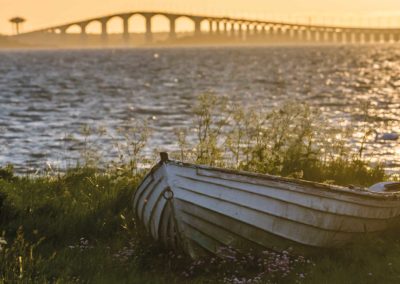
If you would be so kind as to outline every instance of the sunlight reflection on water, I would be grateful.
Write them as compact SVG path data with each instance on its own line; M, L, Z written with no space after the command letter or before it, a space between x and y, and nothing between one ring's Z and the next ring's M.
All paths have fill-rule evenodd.
M77 159L82 145L73 139L64 139L72 134L78 139L81 127L87 124L96 127L104 127L112 133L119 126L130 123L132 119L145 119L154 130L149 149L176 149L176 140L173 129L187 125L191 115L191 108L196 97L205 92L213 92L247 104L271 108L284 101L306 102L319 108L332 124L353 125L360 139L364 128L362 104L370 102L368 123L380 133L391 132L400 133L400 47L382 46L338 47L287 47L132 50L42 51L0 52L0 129L0 165L9 162L14 163L19 171L44 167L47 162L66 166L66 156L71 162ZM372 135L367 144L367 153L372 161L383 161L391 171L400 169L400 141L375 141ZM108 136L102 142L104 155L108 156L111 140Z

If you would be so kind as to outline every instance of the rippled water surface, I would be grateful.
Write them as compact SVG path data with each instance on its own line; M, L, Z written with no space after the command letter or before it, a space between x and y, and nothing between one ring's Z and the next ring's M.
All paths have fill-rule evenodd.
M154 130L151 139L150 148L174 149L177 144L173 129L186 125L191 118L191 108L197 96L205 92L213 92L247 104L257 104L269 108L289 99L294 103L307 102L321 109L325 116L333 122L342 119L353 122L356 129L361 127L361 107L366 100L371 103L369 114L374 127L381 133L390 132L400 132L400 47L392 46L338 47L287 47L131 50L42 51L0 52L0 165L11 162L22 172L44 167L45 163L58 164L67 157L71 159L78 158L81 145L72 139L65 139L71 134L78 138L84 125L107 128L111 133L121 125L129 124L133 119L146 119ZM372 159L385 162L388 168L397 169L400 163L400 141L394 142L385 141L374 142L373 136L368 144L368 152ZM110 143L105 138L103 145L105 156Z

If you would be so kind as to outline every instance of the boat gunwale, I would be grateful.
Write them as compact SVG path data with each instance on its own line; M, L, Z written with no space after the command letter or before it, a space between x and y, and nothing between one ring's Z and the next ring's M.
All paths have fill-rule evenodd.
M278 184L276 185L269 185L261 183L224 178L225 177L219 177L200 174L197 171L196 176L209 178L216 179L224 181L229 181L237 183L245 183L251 185L263 187L270 187L281 190L302 194L308 196L313 196L327 199L337 201L353 204L359 206L390 210L397 209L399 208L399 206L391 205L390 206L372 205L357 201L338 198L334 196L328 196L323 194L319 194L319 192L310 192L303 190L296 184L289 184L292 186L296 186L296 188L291 188L282 186L282 183L275 181L271 181ZM181 174L177 174L177 176L182 178L189 179L196 181L201 181L207 183L218 185L231 188L235 188L234 186L227 185L223 185L214 181L209 181L205 180L197 179L193 177L185 176ZM241 188L236 188L236 189L241 191L248 192L262 196L268 196L270 195L265 195L261 193L257 193L252 191L247 191ZM387 200L390 201L400 201L400 200ZM328 191L319 191L325 193ZM333 191L328 193L334 193ZM296 202L292 204L297 204Z
M362 197L373 199L379 199L395 201L400 201L400 192L392 193L394 192L375 192L369 191L365 188L360 188L356 190L349 187L334 185L327 184L309 181L291 178L270 175L230 169L226 169L202 165L198 165L189 163L172 160L169 160L164 163L175 165L179 167L187 167L191 168L224 173L227 174L237 175L246 177L262 179L263 180L278 182L305 187L305 186L314 188L323 192L327 190L331 192L338 193L342 193L353 196ZM254 184L248 181L242 181L245 183Z

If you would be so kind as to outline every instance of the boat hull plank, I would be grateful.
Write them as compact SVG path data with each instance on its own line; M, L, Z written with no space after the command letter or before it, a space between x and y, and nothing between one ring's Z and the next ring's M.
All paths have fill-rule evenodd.
M174 187L180 189L190 191L202 195L207 196L213 199L224 200L238 206L247 207L269 215L298 222L328 230L350 232L368 232L379 231L387 227L387 219L379 219L365 220L365 218L339 215L297 205L292 203L271 198L264 196L259 196L243 191L233 190L227 187L219 187L214 184L210 184L198 182L190 183L184 180Z
M189 222L194 225L197 225L199 231L205 231L207 234L212 235L218 232L214 237L226 246L237 248L239 250L245 250L249 249L258 250L262 250L266 248L277 250L281 250L290 247L295 247L303 249L310 248L296 243L264 231L248 224L240 222L233 218L219 214L213 211L208 210L183 201L180 201L178 207L186 216L186 223ZM205 229L205 223L209 223L208 228ZM182 229L184 232L185 228L185 224ZM203 225L199 225L199 223L203 223ZM221 235L227 235L222 237Z
M225 201L211 199L191 192L178 190L176 192L176 200L191 201L197 205L225 216L232 216L239 221L250 225L267 232L273 232L280 237L306 245L315 246L334 246L338 243L342 243L351 238L354 234L340 231L329 231L288 220L261 213L250 208L240 207Z

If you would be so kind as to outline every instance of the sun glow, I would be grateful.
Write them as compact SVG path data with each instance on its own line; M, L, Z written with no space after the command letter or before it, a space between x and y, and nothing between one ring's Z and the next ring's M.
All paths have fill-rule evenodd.
M215 1L207 0L194 0L190 1L176 0L165 1L157 0L142 1L134 3L128 0L103 1L87 0L61 0L57 1L49 0L30 0L18 1L0 0L0 33L11 34L11 27L8 20L18 15L28 19L23 27L25 31L101 16L115 13L139 10L165 11L182 13L197 14L278 20L293 22L331 24L338 24L370 26L400 26L400 2L396 0L354 0L350 1L342 0L329 0L325 1L309 0L298 1L288 0L275 1L269 0L250 0L246 1L236 0ZM154 23L155 31L166 30L166 22L159 17ZM112 33L120 28L118 23L113 21L109 28ZM190 23L186 23L180 30L188 30Z

